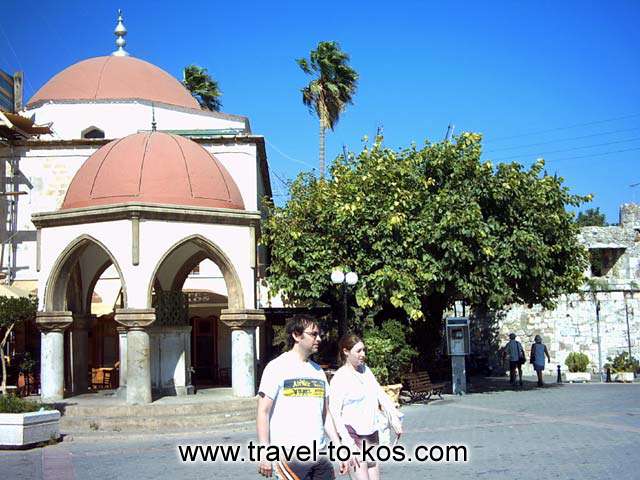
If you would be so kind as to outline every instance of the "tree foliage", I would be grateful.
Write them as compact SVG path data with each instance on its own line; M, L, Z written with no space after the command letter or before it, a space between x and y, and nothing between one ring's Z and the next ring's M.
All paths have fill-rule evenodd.
M309 59L303 58L296 60L301 69L307 74L315 77L308 85L301 89L303 103L318 116L320 123L320 176L324 176L324 135L327 127L333 130L347 104L351 104L357 87L358 73L348 65L349 56L341 50L338 43L325 41L319 43L316 49L311 51Z
M196 65L190 65L184 68L184 77L183 84L197 100L202 108L214 111L220 111L222 107L220 99L222 93L219 87L218 82L211 77L206 68L203 68Z
M10 335L15 326L23 321L34 317L36 313L38 302L36 297L14 297L0 296L0 331L4 332L0 340L0 359L2 367L2 382L1 387L3 395L7 395L6 382L6 362L4 354L4 349Z
M581 227L592 226L607 226L605 215L601 213L599 207L595 208L596 209L590 208L583 212L579 212L575 222Z
M543 160L526 169L516 163L493 165L480 161L481 135L464 133L450 142L428 143L422 148L412 147L397 151L383 146L381 137L358 153L338 157L332 166L329 179L325 180L303 173L294 180L290 188L290 198L284 207L273 207L264 225L264 240L270 249L269 281L273 291L280 292L289 303L322 301L339 309L340 297L329 275L336 266L356 271L360 278L354 294L359 318L378 321L390 318L426 319L435 327L440 325L444 309L458 299L465 299L472 307L496 309L511 303L540 304L550 308L559 294L576 290L582 283L582 273L586 266L586 251L577 241L578 228L567 206L577 206L589 198L570 194L561 177L545 174Z

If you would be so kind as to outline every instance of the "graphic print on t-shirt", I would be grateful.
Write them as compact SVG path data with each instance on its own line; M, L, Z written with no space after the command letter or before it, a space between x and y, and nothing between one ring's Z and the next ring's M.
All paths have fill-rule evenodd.
M300 378L296 379L288 379L284 380L283 391L283 395L287 397L319 397L323 398L325 395L325 382L319 379L307 378Z

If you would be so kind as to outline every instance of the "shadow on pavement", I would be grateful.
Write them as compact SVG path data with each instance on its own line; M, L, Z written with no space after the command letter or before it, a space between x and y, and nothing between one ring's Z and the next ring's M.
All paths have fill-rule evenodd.
M514 386L510 384L508 378L496 377L473 377L468 380L468 394L481 393L488 393L508 391L523 391L542 390L552 388L557 388L562 387L563 384L559 384L545 379L545 383L543 387L538 387L536 379L524 378L522 387L517 384Z

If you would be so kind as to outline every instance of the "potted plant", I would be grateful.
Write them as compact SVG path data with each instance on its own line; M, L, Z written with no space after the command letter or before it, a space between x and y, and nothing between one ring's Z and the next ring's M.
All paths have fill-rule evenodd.
M385 391L397 405L400 393L402 387L401 376L410 370L411 359L419 353L407 343L406 335L407 329L398 320L388 320L380 327L374 327L365 331L364 338L367 355L367 364Z
M614 358L608 357L606 361L610 362L605 365L605 368L610 368L614 376L613 380L621 382L634 382L635 372L640 368L639 361L625 351L619 354Z
M590 362L588 357L586 354L579 352L572 352L566 357L565 364L569 370L565 374L565 381L570 382L587 382L591 380L591 376L589 372L587 372L587 368Z
M60 412L56 410L46 410L47 406L25 400L13 395L0 395L0 448L17 448L31 446L58 439L59 435L59 426Z

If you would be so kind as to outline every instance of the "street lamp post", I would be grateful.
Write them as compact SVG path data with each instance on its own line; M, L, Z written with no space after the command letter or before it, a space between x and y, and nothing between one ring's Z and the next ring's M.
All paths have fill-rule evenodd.
M338 337L341 338L346 332L348 307L347 290L347 286L352 286L356 284L358 280L358 274L352 271L345 274L341 269L335 269L331 275L331 280L334 284L342 286L343 304L343 314L338 323Z

